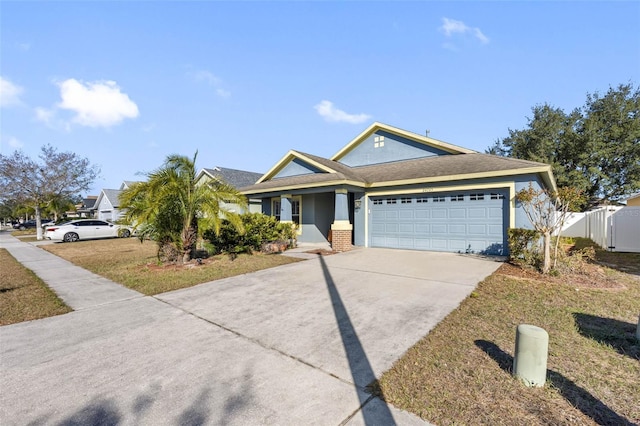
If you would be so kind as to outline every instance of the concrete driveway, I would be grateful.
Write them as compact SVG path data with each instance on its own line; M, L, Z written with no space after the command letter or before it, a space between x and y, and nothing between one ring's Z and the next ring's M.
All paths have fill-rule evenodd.
M500 263L456 254L378 249L357 249L351 252L317 258L268 270L209 283L153 297L138 296L92 304L66 315L0 328L0 421L3 425L24 424L166 424L185 425L208 424L316 424L323 425L424 424L419 418L397 409L364 392L364 387L377 377L464 299L481 279L493 272ZM74 285L87 287L92 284L81 280Z

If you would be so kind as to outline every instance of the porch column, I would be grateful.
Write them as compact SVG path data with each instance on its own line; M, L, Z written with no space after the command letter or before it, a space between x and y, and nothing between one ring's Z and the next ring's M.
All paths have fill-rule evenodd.
M293 223L292 217L292 213L291 194L282 194L281 197L281 201L280 222L289 223Z
M348 192L346 189L339 189L335 191L335 202L334 221L331 226L332 237L331 241L332 249L339 252L351 250L352 246L351 242L352 240L353 225L349 221Z

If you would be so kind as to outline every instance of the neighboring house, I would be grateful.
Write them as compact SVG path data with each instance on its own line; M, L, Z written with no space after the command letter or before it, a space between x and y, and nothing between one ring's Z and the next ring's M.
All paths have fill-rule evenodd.
M219 167L213 168L204 168L196 175L196 182L200 182L203 179L215 179L226 183L237 189L251 185L257 182L262 176L262 174L253 172ZM249 212L261 212L261 200L257 199L248 199L249 207ZM230 204L225 204L224 207L232 211L242 213L241 209L237 206Z
M97 199L95 203L97 215L97 219L111 222L115 222L123 215L119 209L120 203L119 196L122 190L110 189L103 189Z
M85 198L83 198L82 203L76 207L76 213L78 217L83 218L92 218L95 216L96 208L96 202L99 196L88 196Z
M359 246L492 254L507 254L507 229L511 227L532 227L515 198L516 192L532 184L534 188L557 189L550 165L534 162L484 154L380 123L374 123L329 159L291 150L253 185L240 189L249 197L262 200L262 211L284 221L299 224L299 242L320 243L330 241L335 250L342 251L350 249L352 245Z
M636 206L640 207L640 193L637 193L630 196L630 197L626 199L626 205L629 206Z
M106 221L115 222L124 216L124 212L119 209L120 205L119 195L122 191L131 187L137 181L123 181L119 189L103 189L97 199L94 206L94 215L97 215L97 219Z

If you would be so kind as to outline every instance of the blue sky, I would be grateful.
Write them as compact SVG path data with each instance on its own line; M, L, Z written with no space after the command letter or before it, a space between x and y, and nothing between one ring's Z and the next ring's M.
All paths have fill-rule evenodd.
M123 180L140 180L139 172L148 172L159 166L168 154L198 155L197 168L219 166L266 173L290 148L328 158L375 121L423 134L428 128L431 137L480 151L508 134L508 129L524 129L533 106L545 103L568 110L584 105L587 93L605 93L609 87L627 83L640 84L640 2L124 2L0 2L0 153L7 155L17 148L36 158L43 143L87 157L103 171L89 194L97 195L101 188L117 188Z

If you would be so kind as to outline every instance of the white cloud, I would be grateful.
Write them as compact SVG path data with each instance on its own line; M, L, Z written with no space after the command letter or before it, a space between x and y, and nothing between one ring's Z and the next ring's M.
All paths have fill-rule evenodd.
M204 82L209 86L215 89L216 94L221 97L226 98L231 97L231 92L223 88L223 81L218 77L209 71L205 70L196 70L187 72L187 75L193 80L197 82Z
M22 104L21 103L20 96L23 92L23 88L13 83L9 80L4 78L5 77L0 76L0 107L8 107Z
M336 108L333 103L327 100L323 100L318 104L314 106L314 108L320 116L329 122L344 122L354 124L359 124L371 118L371 116L363 113L357 114L350 114Z
M444 17L446 18L442 18L443 25L439 29L443 32L445 36L450 38L456 35L470 35L478 40L483 44L488 44L490 40L487 36L485 36L479 28L475 27L471 27L467 26L464 22L451 19ZM452 44L446 42L444 47L451 48Z
M19 149L23 147L23 143L21 141L14 137L9 137L7 142L9 146L15 149Z
M10 151L20 150L24 145L20 140L15 137L6 135L0 135L0 154Z
M51 124L52 119L55 115L55 110L53 109L47 109L42 107L38 107L36 108L35 109L36 115L36 119L45 123L46 124Z
M127 118L136 118L140 114L137 105L131 100L127 94L121 92L120 87L113 81L81 82L75 79L68 79L59 84L62 101L55 106L75 112L72 122L80 125L92 127L110 127L120 123ZM47 114L42 112L44 118Z

